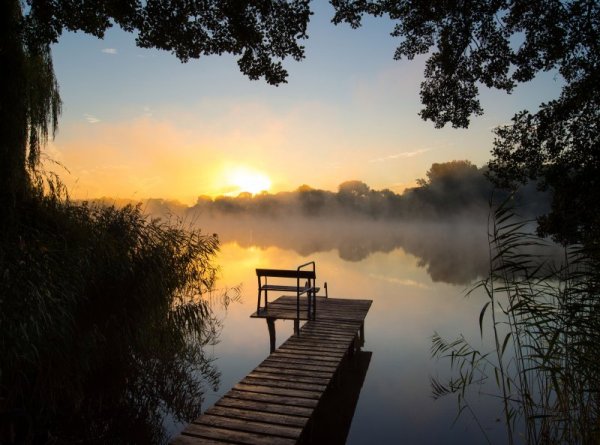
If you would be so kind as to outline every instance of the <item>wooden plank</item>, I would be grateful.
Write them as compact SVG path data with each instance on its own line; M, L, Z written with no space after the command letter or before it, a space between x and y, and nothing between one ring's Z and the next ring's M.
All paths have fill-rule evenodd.
M359 322L353 323L348 323L348 325L338 326L330 325L326 325L321 320L317 322L308 324L302 331L312 330L321 332L340 333L352 333L356 328L357 330L360 326Z
M360 327L361 322L357 321L353 322L335 323L331 323L331 324L324 320L315 320L315 323L311 323L306 326L306 329L318 329L323 331L328 330L340 332L349 332Z
M290 369L297 369L311 371L318 371L334 373L337 367L318 365L313 364L295 360L282 360L275 358L269 358L262 363L268 365L279 363L287 364Z
M308 363L314 362L318 364L329 365L337 367L337 363L340 361L339 358L335 358L329 357L323 355L315 354L306 354L302 352L298 352L293 350L284 350L282 351L278 350L272 354L273 358L283 359L302 360Z
M350 320L363 321L370 307L371 302L367 300L355 300L327 299L319 298L317 301L317 320L331 320L342 321L346 319ZM254 317L275 316L279 318L296 319L297 296L286 296L277 298L270 303L267 311L263 311L259 314L253 314ZM305 314L308 308L308 303L305 299L301 299L300 306L301 318L306 319Z
M293 439L299 438L302 432L302 428L298 427L282 425L243 419L225 417L206 413L193 422L195 424L209 426L231 430L262 434L269 436L275 436Z
M217 428L213 426L191 423L186 429L183 434L201 439L195 443L199 444L203 444L205 439L219 440L231 443L249 445L293 445L298 442L294 439L267 435L227 429L223 428Z
M348 338L352 338L356 333L359 329L349 329L342 331L339 330L335 331L317 328L310 326L302 330L301 329L299 336L308 335L315 335L321 337L325 340L332 339L340 339L344 341ZM327 344L326 340L323 344Z
M296 310L278 310L275 308L271 308L271 304L270 302L267 310L262 310L256 314L256 312L251 315L251 318L273 318L285 320L296 320ZM303 321L308 320L307 311L306 309L303 311L301 311L299 320Z
M187 427L182 434L173 439L173 445L186 445L224 443L268 445L295 443L303 436L303 432L319 401L364 325L364 320L371 305L371 300L339 299L317 297L317 318L304 323L298 335L292 336L235 386L211 408ZM286 319L297 320L297 296L282 296L270 303L267 309L251 316L257 318ZM286 291L297 287L265 283L264 287L272 291L277 290ZM307 300L303 298L300 305L301 315L299 320L306 320Z
M297 336L299 337L303 337L309 340L318 340L329 343L334 343L338 345L345 346L349 344L354 339L355 335L350 335L346 337L330 336L320 335L315 333L305 332Z
M221 406L233 408L238 408L245 411L256 411L264 413L273 413L307 419L311 417L313 411L313 407L294 406L255 400L246 400L244 399L225 396L217 402L216 406Z
M318 400L322 393L318 391L313 391L293 389L286 389L261 385L251 385L240 382L234 386L235 390L257 393L277 395Z
M233 444L238 442L234 442L219 440L213 440L206 438L199 439L198 437L192 436L182 433L175 437L170 440L169 443L171 445L200 445L198 444L207 445L214 445Z
M311 340L305 337L300 338L300 336L293 336L281 345L283 347L292 346L298 348L307 349L339 352L344 353L347 349L347 345L343 344L331 344L323 345L321 341L315 340Z
M283 352L292 352L301 353L303 352L310 353L316 350L314 347L309 348L292 344L282 346L280 349ZM346 354L347 348L335 350L327 349L323 349L322 354L327 357L335 357L339 360L343 359Z
M309 337L322 339L324 343L326 343L331 340L338 340L344 342L352 340L356 334L356 332L335 332L321 331L317 329L306 329L301 331L298 337Z
M273 379L292 382L315 384L327 386L329 383L330 379L326 378L312 376L312 375L304 376L295 374L293 375L281 373L274 370L270 372L263 371L260 367L251 372L247 377L262 378Z
M290 354L284 354L280 353L280 354L270 356L270 357L261 363L261 365L275 362L288 364L290 369L303 369L328 372L337 369L337 363L328 361L319 361L300 355L295 357Z
M317 335L325 340L339 338L345 341L349 337L353 337L357 330L351 329L332 331L330 331L311 326L305 326L301 328L299 336L307 335L309 334L313 335ZM310 321L305 324L318 323L320 322L314 322ZM327 344L326 340L324 343L322 344Z
M289 389L297 389L309 391L314 391L325 392L327 385L312 383L307 383L278 379L271 379L264 376L246 376L240 383L251 385L257 385Z
M253 401L261 401L271 403L301 407L308 407L314 409L317 405L318 401L314 399L308 399L282 395L259 393L249 392L245 391L231 390L227 395L229 397Z
M329 379L332 375L330 371L322 372L324 371L315 371L299 369L290 369L287 365L275 362L276 363L271 363L267 366L262 365L256 369L256 371L272 373L276 373L279 375L289 375L292 377L302 377L306 376L324 379Z
M303 354L310 355L318 355L326 357L334 358L338 361L342 359L346 352L346 349L332 350L327 350L321 349L317 350L313 348L308 348L291 344L286 344L279 348L279 351L289 353Z
M204 413L217 416L257 421L265 423L304 428L309 420L307 417L292 416L278 413L242 409L220 405L216 405Z
M306 358L315 360L318 359L323 359L327 361L339 362L339 361L343 356L345 350L329 351L317 351L313 349L301 349L297 348L292 345L283 345L275 351L272 355L275 356L287 356L289 355L306 357ZM347 339L347 343L351 343L351 339Z

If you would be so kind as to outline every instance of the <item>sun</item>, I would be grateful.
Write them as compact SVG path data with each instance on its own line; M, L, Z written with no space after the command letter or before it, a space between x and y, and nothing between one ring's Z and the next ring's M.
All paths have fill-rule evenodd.
M230 171L228 177L230 185L238 188L233 193L238 194L243 192L247 192L253 194L257 194L263 191L268 191L271 186L271 181L265 174L243 167L241 167Z

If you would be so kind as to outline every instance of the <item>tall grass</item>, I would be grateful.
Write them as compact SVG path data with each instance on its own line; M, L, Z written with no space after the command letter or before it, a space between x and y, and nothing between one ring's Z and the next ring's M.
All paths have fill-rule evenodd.
M448 359L454 376L446 381L432 379L433 397L456 394L459 405L459 413L468 412L475 414L469 403L471 394L483 386L496 388L490 395L499 401L503 415L503 420L510 443L547 444L594 444L600 441L599 405L600 399L600 267L598 256L580 246L565 247L564 263L558 265L550 263L540 252L551 246L526 230L529 222L519 221L506 200L491 216L489 222L489 275L468 292L482 290L487 299L479 315L480 335L491 339L492 349L483 351L475 347L462 336L453 341L444 340L436 333L432 340L432 353L435 357Z
M40 184L18 210L19 222L0 236L0 408L4 418L10 418L26 443L160 443L166 439L162 420L167 414L179 421L199 414L204 389L219 385L219 373L205 354L204 346L216 340L219 327L206 297L212 291L217 271L213 260L218 248L218 237L149 219L136 207L115 208L72 203L61 195L58 183L50 181L43 192Z

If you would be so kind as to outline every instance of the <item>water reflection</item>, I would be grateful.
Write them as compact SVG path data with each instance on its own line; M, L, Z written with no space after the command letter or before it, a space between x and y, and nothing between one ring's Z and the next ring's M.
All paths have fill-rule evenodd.
M431 397L430 376L442 378L448 374L445 366L440 367L430 356L431 337L435 331L444 337L453 337L458 332L481 345L478 318L485 296L475 291L467 300L464 296L468 284L487 273L488 255L486 221L409 224L393 224L375 221L349 224L338 221L300 220L260 220L242 218L195 221L205 231L218 233L222 242L218 260L222 273L220 286L241 285L242 300L231 306L224 319L225 327L214 351L223 382L219 391L207 394L205 408L209 407L262 361L269 353L268 331L264 321L248 318L256 307L256 268L288 268L312 260L317 261L317 283L328 282L330 296L374 300L366 320L366 350L372 351L368 372L364 378L349 431L345 440L349 444L390 443L449 444L479 444L482 440L480 427L464 417L453 427L456 414L456 403L449 399L434 401ZM487 400L472 400L472 406L493 443L505 443L505 432L496 421L501 413L494 402ZM279 320L277 324L277 347L293 333L293 323Z
M236 218L198 219L194 223L208 232L216 232L224 243L235 242L245 248L258 247L263 249L274 247L295 252L304 258L322 252L336 251L340 259L347 262L359 262L376 253L388 253L398 248L418 258L418 265L426 270L433 281L465 285L488 274L489 260L487 233L487 217L474 216L469 220L459 219L443 221L424 221L409 223L369 220L342 220L313 218L279 219L246 217L242 215Z
M335 445L342 445L346 443L361 391L371 360L372 352L359 350L341 364L337 382L324 394L313 417L313 425L310 437L312 443Z
M248 318L256 307L256 278L254 269L258 267L289 267L311 260L316 260L318 282L328 281L330 297L373 299L373 304L365 320L366 339L365 350L372 351L368 372L365 377L346 440L347 444L393 443L434 444L438 443L479 444L482 438L479 429L465 420L452 427L456 412L455 402L448 399L435 402L431 399L430 376L443 377L445 368L440 369L430 358L431 335L436 331L445 336L452 336L459 330L469 337L478 339L479 331L477 322L483 296L476 294L464 299L464 286L434 281L426 268L420 265L418 259L401 248L390 249L386 252L371 252L364 260L351 262L341 259L336 249L323 250L304 256L294 250L275 247L242 246L244 241L223 243L218 259L222 271L221 286L242 284L242 300L230 307L224 320L225 326L213 354L218 357L216 364L221 371L221 389L213 393L207 393L205 407L208 408L262 361L269 353L268 331L264 321ZM496 406L490 403L474 404L493 436L495 430ZM293 323L279 320L277 324L277 347L293 333ZM456 258L455 267L460 268L463 262Z

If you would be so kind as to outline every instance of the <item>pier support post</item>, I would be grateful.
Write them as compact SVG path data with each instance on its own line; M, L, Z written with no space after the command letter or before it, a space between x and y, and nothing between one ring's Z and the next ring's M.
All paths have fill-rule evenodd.
M273 353L275 350L276 340L275 319L276 318L269 318L271 317L267 318L266 319L269 334L270 346L270 353Z
M364 346L365 341L364 326L364 320L361 324L360 329L360 345L361 347Z

